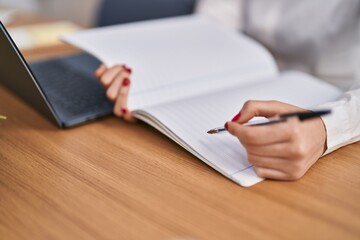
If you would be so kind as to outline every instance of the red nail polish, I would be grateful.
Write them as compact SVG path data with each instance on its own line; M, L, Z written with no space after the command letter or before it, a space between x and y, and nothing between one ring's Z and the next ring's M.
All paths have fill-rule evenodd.
M125 87L130 85L130 79L129 78L125 78L123 81L122 85Z
M239 112L232 120L232 122L237 122L240 118L241 114Z
M126 114L128 110L126 108L122 108L121 110L123 114Z
M126 66L124 68L125 72L126 70L130 75L132 73L132 69Z
M228 129L228 122L226 122L224 126L227 131Z

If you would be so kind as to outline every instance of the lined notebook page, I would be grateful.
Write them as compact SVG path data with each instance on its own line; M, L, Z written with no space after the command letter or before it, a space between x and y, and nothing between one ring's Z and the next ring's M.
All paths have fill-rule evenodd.
M236 138L227 133L215 135L209 135L205 132L215 127L221 126L227 121L231 119L240 109L245 101L249 99L266 100L278 100L306 108L328 101L336 99L341 93L335 88L331 86L314 79L307 75L293 72L290 72L273 81L268 81L217 93L161 105L145 109L147 113L158 120L163 126L157 125L168 135L196 156L226 176L243 186L250 186L262 180L263 179L257 177L252 167L247 161L247 157L245 151ZM154 125L154 121L149 123Z
M277 67L272 57L266 49L254 41L238 32L223 28L204 18L194 15L120 25L88 30L63 37L63 40L95 55L109 66L116 64L126 64L133 69L131 90L129 98L129 109L139 109L150 106L216 91L238 85L247 83L277 75Z

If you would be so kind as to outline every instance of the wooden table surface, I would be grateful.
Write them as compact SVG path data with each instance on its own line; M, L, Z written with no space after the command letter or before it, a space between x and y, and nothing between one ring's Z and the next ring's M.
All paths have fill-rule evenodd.
M294 182L265 181L250 188L242 188L224 177L154 129L142 123L129 124L112 116L74 129L61 130L0 85L0 114L6 115L9 119L0 122L0 239L170 239L317 239L360 239L360 143L345 147L321 159L301 180ZM24 53L29 60L75 51L69 47L59 46L55 48L41 49Z

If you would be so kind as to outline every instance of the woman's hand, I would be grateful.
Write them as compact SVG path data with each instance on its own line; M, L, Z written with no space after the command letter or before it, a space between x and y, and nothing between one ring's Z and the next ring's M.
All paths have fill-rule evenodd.
M298 107L275 101L247 101L244 105L240 113L234 117L232 121L225 124L226 127L231 134L237 137L242 144L246 149L248 156L248 161L253 164L256 172L259 177L281 180L296 180L301 178L308 170L323 154L326 149L326 130L321 117L301 122L296 118L289 119L283 123L261 126L246 126L242 125L255 116L261 116L269 118L285 113L307 111Z
M100 65L98 69L95 71L95 75L100 81L103 86L106 90L106 95L110 101L114 102L114 114L119 117L123 117L126 120L130 121L134 121L135 119L131 113L128 109L127 104L127 100L131 83L130 77L132 72L131 69L124 65L116 65L108 69L105 65Z

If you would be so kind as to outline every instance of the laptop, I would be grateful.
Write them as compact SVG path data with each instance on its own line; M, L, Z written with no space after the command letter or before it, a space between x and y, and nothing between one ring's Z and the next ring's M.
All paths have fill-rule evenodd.
M0 21L0 83L17 95L39 112L54 122L61 128L67 128L76 126L112 114L113 104L106 97L106 92L94 75L95 69L102 63L91 55L85 53L35 62L28 64L14 42L2 23Z

